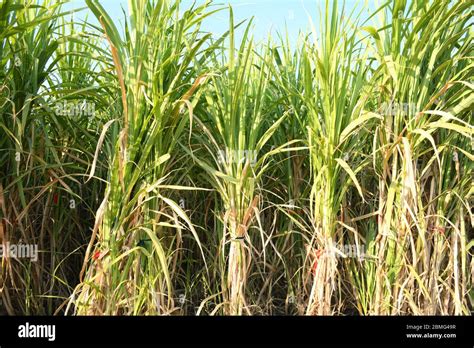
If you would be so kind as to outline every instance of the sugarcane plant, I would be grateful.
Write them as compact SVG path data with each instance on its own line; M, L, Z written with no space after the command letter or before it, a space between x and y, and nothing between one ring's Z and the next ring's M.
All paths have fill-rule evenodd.
M378 179L378 207L376 219L365 235L369 256L364 272L353 271L360 312L364 314L457 314L468 313L466 295L470 283L467 265L467 235L466 222L473 221L468 202L473 186L467 182L472 170L468 164L472 159L470 145L472 137L472 114L469 110L473 101L472 87L467 76L472 75L472 35L469 28L469 5L461 2L452 5L445 1L436 1L429 3L396 1L381 7L383 31L371 27L364 28L374 39L374 54L379 64L374 77L379 100L374 100L374 111L381 116L373 141L373 168Z
M360 200L365 201L365 193L356 175L366 166L367 160L358 150L368 133L360 131L365 124L377 116L364 108L372 88L367 84L369 67L366 63L367 55L357 37L358 16L345 16L344 8L339 9L337 2L326 2L325 11L320 19L320 28L318 32L313 24L312 36L305 43L305 48L302 54L302 71L304 90L302 97L307 110L306 123L306 140L308 144L311 169L311 190L309 196L309 208L311 220L310 242L307 246L307 271L310 277L306 314L333 314L336 308L333 304L335 294L338 287L338 245L343 242L343 233L352 233L344 223L342 214L346 204L348 191L351 186L355 187Z
M204 169L208 175L206 179L219 195L219 203L216 210L218 225L215 232L219 234L219 264L222 300L219 306L223 307L222 313L230 315L252 314L246 299L246 285L251 263L253 237L251 231L261 229L260 210L262 204L260 190L261 179L268 165L269 158L280 149L268 150L265 146L286 116L273 120L269 113L267 92L270 75L267 62L270 58L270 51L265 48L257 52L252 38L249 34L252 24L251 20L243 30L240 46L236 47L235 28L232 8L229 8L229 21L228 48L223 47L215 51L212 57L213 65L220 68L212 72L204 96L205 101L196 116L196 121L202 133L197 138L199 148L205 151L188 150L197 164Z
M57 49L69 39L61 29L64 18L75 12L62 10L62 3L45 1L40 5L33 2L5 1L0 4L0 57L1 61L0 104L0 217L0 240L4 249L12 246L31 251L28 258L2 257L2 266L0 278L2 313L15 314L41 314L52 313L70 295L71 287L67 284L75 282L76 265L82 257L75 252L88 237L86 233L76 231L87 231L87 222L93 215L81 206L80 183L78 179L87 167L87 162L75 162L80 153L85 154L84 160L89 153L91 143L81 138L90 136L85 129L77 128L72 119L57 112L59 95L70 95L70 90L63 89L61 85L62 60L65 54ZM78 96L85 84L71 83L70 87ZM84 62L84 76L89 76L89 66ZM75 202L72 209L70 201ZM83 192L87 196L87 188Z
M175 162L175 149L180 138L190 123L200 87L206 80L206 74L199 74L191 63L204 59L209 34L200 34L199 24L211 12L205 12L207 4L190 8L180 15L179 2L161 1L129 1L129 15L125 24L124 32L120 33L110 17L98 2L88 1L88 5L100 23L111 52L121 98L121 110L110 122L120 122L120 132L113 141L114 147L104 198L97 212L91 239L86 252L84 266L81 272L81 282L76 289L74 302L76 313L139 314L157 314L170 313L176 310L169 261L178 234L183 230L188 230L200 247L199 238L193 225L181 207L173 200L167 197L166 190L181 189L170 180L179 169ZM108 124L104 126L103 133L107 132ZM90 178L95 173L91 169Z

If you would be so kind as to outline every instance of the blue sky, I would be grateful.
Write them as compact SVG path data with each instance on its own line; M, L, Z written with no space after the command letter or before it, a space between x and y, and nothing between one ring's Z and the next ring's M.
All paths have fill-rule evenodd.
M288 28L288 33L291 41L295 42L298 36L299 31L307 31L309 24L308 16L312 16L313 20L317 17L319 7L324 5L324 0L214 0L214 4L223 6L230 4L233 8L234 12L235 22L254 16L254 30L252 31L256 40L263 40L267 37L269 32L275 33L277 32L284 33ZM203 25L203 30L219 35L228 30L228 11L223 11L207 18ZM112 19L119 23L123 21L122 6L127 12L127 0L100 0L100 2L108 12ZM350 12L354 8L361 9L364 5L368 8L374 10L376 0L346 0L346 12ZM71 0L66 6L67 9L84 7L86 3L82 0ZM194 0L182 0L182 8L184 9L190 6ZM75 16L81 19L85 17L86 10ZM196 0L198 4L205 0ZM89 15L89 19L94 16Z

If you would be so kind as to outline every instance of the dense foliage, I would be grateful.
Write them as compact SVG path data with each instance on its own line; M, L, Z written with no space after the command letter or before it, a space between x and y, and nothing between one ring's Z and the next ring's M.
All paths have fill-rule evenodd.
M66 10L60 1L2 0L0 7L0 238L3 245L37 245L38 259L3 257L0 273L0 311L5 314L217 315L443 314L469 314L474 304L473 178L473 34L470 1L390 0L368 14L345 8L342 1L320 2L321 13L314 12L310 33L302 33L293 48L287 35L277 35L260 44L253 41L252 22L234 23L232 9L207 3L184 8L176 0L129 1L124 27L115 24L98 1L85 1L97 21L74 21L72 14L85 9ZM229 15L229 29L221 38L203 31L200 26L209 16Z

